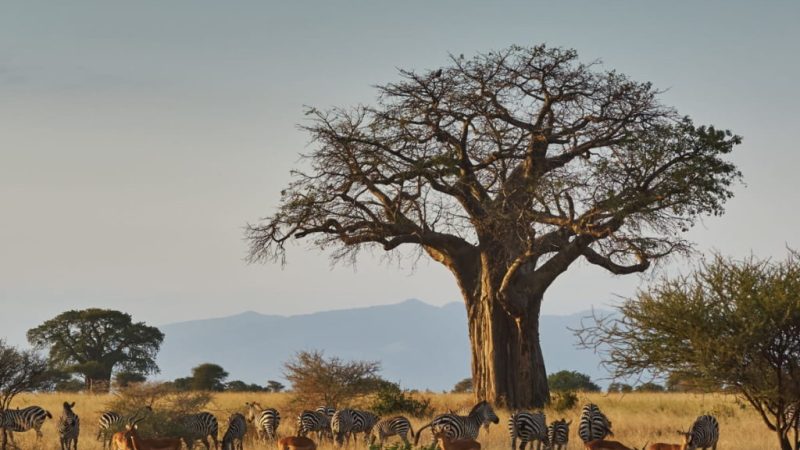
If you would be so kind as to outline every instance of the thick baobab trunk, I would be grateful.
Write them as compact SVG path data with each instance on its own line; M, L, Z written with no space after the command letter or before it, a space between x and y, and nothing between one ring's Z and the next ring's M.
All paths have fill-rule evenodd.
M539 314L541 299L528 300L529 307L520 318L511 317L492 296L484 292L480 300L467 302L469 329L472 354L472 366L474 390L477 397L508 408L540 408L550 401L544 362L539 339Z

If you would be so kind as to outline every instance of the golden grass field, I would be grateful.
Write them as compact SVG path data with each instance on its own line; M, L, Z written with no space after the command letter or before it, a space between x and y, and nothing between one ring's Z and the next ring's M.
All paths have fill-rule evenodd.
M777 447L776 439L751 408L742 409L731 395L715 394L652 393L609 394L580 394L581 404L590 401L598 404L612 422L616 439L630 446L640 447L647 442L679 442L680 438L675 431L688 428L696 416L709 411L720 420L721 436L718 449L752 450L773 449ZM34 432L17 433L15 437L21 449L35 448L50 449L58 448L55 422L60 414L62 401L76 401L75 411L81 417L81 436L78 448L87 450L102 449L101 444L96 439L98 417L113 396L107 395L51 393L19 395L11 407L39 405L50 411L56 419L47 421L43 427L44 440L36 446ZM279 432L280 436L294 435L296 416L301 407L292 403L291 394L249 393L218 393L206 409L216 415L220 422L220 440L223 433L228 415L234 411L246 412L245 401L258 401L263 407L276 407L282 416ZM492 425L487 433L482 430L479 439L485 449L510 449L510 441L506 427L509 411L497 411L501 420L500 425ZM462 410L469 409L473 403L471 394L421 394L431 399L436 412L443 412L447 409ZM580 405L575 409L562 414L546 409L548 421L564 417L572 421L569 449L581 449L576 425L580 410ZM274 448L274 445L248 440L244 449ZM411 419L415 429L426 423L427 419ZM430 434L424 432L419 445L430 443ZM320 449L333 448L328 444L323 444ZM305 405L312 409L318 405ZM361 442L359 448L366 449Z

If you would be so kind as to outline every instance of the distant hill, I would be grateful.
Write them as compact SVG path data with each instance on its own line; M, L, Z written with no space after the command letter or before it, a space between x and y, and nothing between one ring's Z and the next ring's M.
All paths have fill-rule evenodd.
M298 350L324 350L326 355L348 359L379 360L382 364L382 375L388 379L401 382L402 387L448 391L456 382L470 375L470 362L466 312L462 303L452 303L439 307L412 299L397 304L321 312L294 316L267 315L249 312L227 317L169 324L159 327L166 335L157 362L162 371L158 379L171 379L188 375L191 368L200 363L211 362L219 364L229 372L231 380L238 379L263 385L268 379L283 380L282 364ZM585 313L563 316L542 315L541 320L541 335L548 374L562 369L575 370L589 374L593 380L606 375L598 367L599 358L590 351L580 351L574 348L575 338L567 328L576 326Z

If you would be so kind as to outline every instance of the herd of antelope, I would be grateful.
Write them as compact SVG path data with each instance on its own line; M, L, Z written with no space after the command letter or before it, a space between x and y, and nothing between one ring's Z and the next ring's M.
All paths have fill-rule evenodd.
M481 429L500 422L490 403L483 401L477 404L464 416L450 411L436 416L415 433L408 418L401 416L382 418L368 411L353 409L336 409L326 406L302 411L297 418L295 435L278 439L277 431L280 424L280 414L275 408L264 408L257 402L248 402L246 414L237 412L230 415L221 443L222 450L242 450L249 422L260 440L277 442L278 450L315 450L318 442L327 440L340 447L358 442L357 434L362 433L366 445L382 448L388 438L395 436L402 440L407 449L411 447L409 436L414 439L414 446L418 445L421 432L429 427L432 437L431 446L437 445L443 450L481 450L478 438ZM172 437L142 437L138 431L138 424L152 415L152 408L146 406L128 417L112 411L103 412L100 417L97 439L102 440L103 449L120 450L180 450L184 443L191 450L198 439L210 450L210 436L215 449L221 448L218 438L219 427L216 417L208 411L179 417L182 431ZM606 438L613 437L611 422L597 405L589 403L582 408L578 426L578 435L586 450L673 450L716 449L719 436L719 422L711 415L699 415L688 431L678 431L683 437L683 443L654 443L637 449ZM528 444L536 443L536 450L564 450L568 444L570 420L560 419L548 425L542 412L517 411L511 415L508 424L512 450L524 450ZM41 427L45 420L54 416L37 405L21 409L0 411L0 424L6 431L14 447L14 433L35 430L38 439L42 436ZM77 450L81 420L73 410L75 403L64 402L57 426L61 450Z

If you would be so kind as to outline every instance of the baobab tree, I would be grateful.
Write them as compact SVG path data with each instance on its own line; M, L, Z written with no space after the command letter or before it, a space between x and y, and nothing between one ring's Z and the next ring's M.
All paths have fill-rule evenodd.
M710 126L698 126L658 100L660 92L649 83L636 82L617 72L604 70L598 62L581 64L574 49L514 46L502 51L480 54L470 59L452 56L449 65L426 72L400 70L400 81L379 86L376 104L323 111L309 107L310 122L302 127L312 137L313 149L305 157L305 169L296 171L275 212L247 229L251 261L285 261L285 244L291 239L308 239L314 246L331 250L334 260L355 258L359 251L371 245L389 252L412 245L449 269L461 290L468 314L475 396L514 408L541 406L550 399L539 339L539 313L546 289L580 257L614 274L640 273L663 258L690 250L692 244L681 237L701 215L721 215L740 174L735 165L724 159L741 138Z

